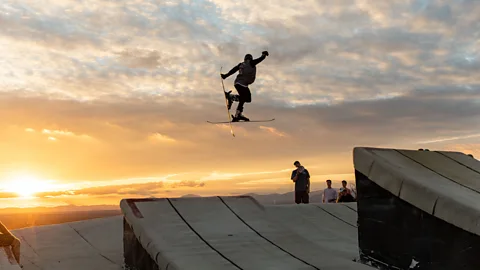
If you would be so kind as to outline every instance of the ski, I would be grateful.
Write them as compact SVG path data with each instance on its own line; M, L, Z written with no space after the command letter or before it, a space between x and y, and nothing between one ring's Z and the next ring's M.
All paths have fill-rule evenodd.
M235 136L232 125L231 124L231 116L228 107L228 101L226 97L225 98L225 93L226 93L223 81L223 77L222 79L221 74L223 66L221 66L220 71L220 76L222 84L223 92L224 92L223 95L225 99L225 103L227 111L227 113L229 121L225 123L230 123L230 130L233 137L235 137Z
M273 119L259 120L242 121L235 122L227 121L216 121L218 122L210 121L206 121L209 123L214 124L218 124L231 123L229 124L236 123L246 123L253 122L251 123L266 122L270 122L275 120L275 118L271 118Z

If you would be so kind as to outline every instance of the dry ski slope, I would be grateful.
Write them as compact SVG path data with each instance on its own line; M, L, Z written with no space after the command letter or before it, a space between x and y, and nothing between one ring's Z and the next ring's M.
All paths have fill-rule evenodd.
M123 263L123 237L122 216L111 217L53 225L33 227L24 229L12 230L12 233L18 237L22 242L21 249L21 263L25 270L76 270L85 269L92 270L99 269L112 270L122 269Z
M213 197L209 198L160 199L152 201L135 202L136 214L131 211L131 203L126 200L122 202L127 219L132 221L136 235L163 267L169 264L169 269L351 269L373 269L351 261L358 256L356 226L356 203L332 205L313 204L307 205L288 205L263 207L250 197ZM123 269L123 225L122 216L15 230L13 232L22 242L22 263L25 270L52 269ZM139 213L144 217L138 219Z
M0 270L17 270L21 269L15 259L11 249L8 247L0 247Z
M153 260L152 264L158 265L160 269L223 269L318 269L327 270L340 269L371 270L371 267L354 262L356 242L354 238L355 224L348 225L356 221L354 207L350 208L340 205L336 205L323 208L315 205L298 205L287 207L269 207L265 209L252 198L247 196L217 197L170 199L127 199L120 202L127 222L136 238L131 242L139 241ZM138 267L149 263L132 258L130 262ZM335 235L340 235L343 228L347 241L339 240ZM331 241L346 242L349 247L340 247ZM318 228L318 225L339 226L328 230ZM297 211L301 209L312 214L308 218ZM324 240L330 240L326 243L320 243ZM327 218L316 225L322 218ZM295 218L297 223L291 223ZM335 246L330 248L329 243ZM334 229L336 233L330 234Z

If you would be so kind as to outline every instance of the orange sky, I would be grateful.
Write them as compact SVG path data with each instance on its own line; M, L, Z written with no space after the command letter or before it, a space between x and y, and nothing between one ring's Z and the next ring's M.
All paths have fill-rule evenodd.
M233 1L182 1L160 4L143 1L102 2L67 0L50 1L49 6L33 0L5 3L0 8L0 50L2 54L0 72L0 208L17 206L118 204L120 198L131 197L201 195L288 192L293 190L290 175L295 160L300 160L310 171L314 190L323 189L325 179L353 181L352 149L356 146L389 147L414 149L455 150L480 156L480 104L479 50L474 27L480 13L480 6L467 2L444 5L436 3L410 5L398 0L383 3L360 1L276 1L267 4L255 0ZM225 73L241 61L247 52L258 58L263 50L269 50L270 56L258 66L256 82L251 86L252 102L245 105L245 115L253 120L275 118L274 122L234 124L236 138L232 138L227 125L210 125L206 121L227 121L219 74L220 65ZM234 75L224 81L226 89L233 89ZM42 191L30 198L24 197L34 191Z

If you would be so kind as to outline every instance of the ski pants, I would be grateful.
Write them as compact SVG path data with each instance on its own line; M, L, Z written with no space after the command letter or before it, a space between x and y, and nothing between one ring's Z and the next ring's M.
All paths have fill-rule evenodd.
M309 204L309 193L306 191L295 191L295 203L298 204L302 203L307 204Z
M246 103L250 103L251 101L251 92L249 88L247 87L242 86L238 84L235 84L235 87L239 95L239 102L237 107L237 111L242 112L243 112L245 102Z

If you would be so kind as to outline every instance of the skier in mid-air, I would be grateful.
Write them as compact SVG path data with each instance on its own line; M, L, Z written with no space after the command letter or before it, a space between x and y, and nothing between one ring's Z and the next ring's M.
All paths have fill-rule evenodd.
M221 74L222 79L225 79L231 75L238 71L239 73L235 80L234 85L239 95L229 94L233 91L225 92L225 96L228 101L228 109L229 111L234 101L239 102L237 108L235 116L232 115L232 122L237 122L240 120L249 121L249 119L242 114L244 107L244 103L251 103L251 94L250 89L247 87L254 82L256 77L256 65L263 61L269 54L268 51L263 51L261 56L255 60L251 54L246 54L244 58L244 62L240 63L234 67L226 74Z

